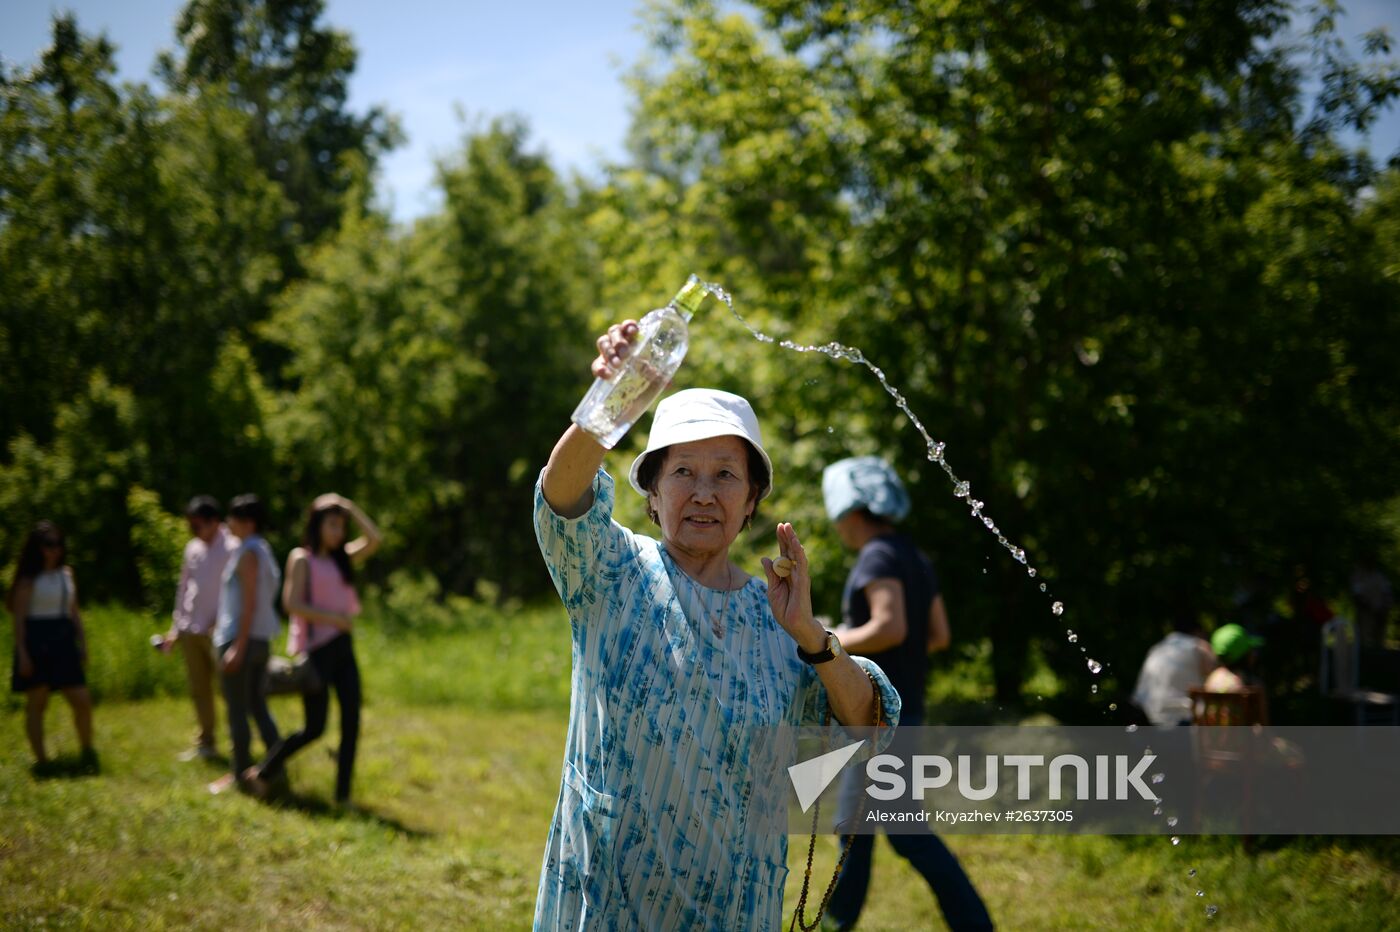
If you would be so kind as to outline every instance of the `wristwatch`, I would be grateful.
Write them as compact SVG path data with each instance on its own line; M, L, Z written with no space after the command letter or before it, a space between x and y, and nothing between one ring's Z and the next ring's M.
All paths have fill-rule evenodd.
M827 629L824 650L814 653L809 653L803 650L801 646L797 645L797 654L800 659L808 664L815 665L831 661L837 656L845 652L836 634Z

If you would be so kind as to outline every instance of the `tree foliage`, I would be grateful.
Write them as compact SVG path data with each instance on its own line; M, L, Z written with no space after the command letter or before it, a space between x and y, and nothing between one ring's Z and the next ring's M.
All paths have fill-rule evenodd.
M863 368L760 344L716 305L692 322L692 350L675 384L728 387L756 402L777 468L776 491L739 547L745 562L772 550L772 524L792 519L811 543L821 612L836 613L845 560L820 508L820 468L847 454L879 453L894 460L914 491L913 532L937 557L961 642L991 636L999 694L1014 697L1033 642L1062 661L1083 662L1063 636L1071 625L1123 676L1173 613L1229 616L1242 581L1282 593L1299 564L1329 593L1367 550L1399 560L1400 386L1389 358L1400 335L1400 170L1345 141L1394 101L1400 82L1386 35L1367 36L1358 59L1337 38L1335 5L1321 5L1299 39L1288 38L1294 8L1273 0L1181 4L762 0L741 8L707 2L654 2L645 13L652 49L630 77L635 103L628 157L594 181L559 176L516 118L474 125L438 168L442 207L405 228L391 223L375 194L375 162L396 135L383 111L346 108L355 49L311 0L193 0L179 19L164 91L112 82L111 45L59 17L50 50L0 84L0 273L7 290L0 323L1 546L10 551L29 518L47 514L71 526L85 578L111 597L150 598L172 524L159 520L196 491L264 493L285 545L312 495L332 487L363 502L390 535L384 567L424 592L547 593L526 514L535 475L588 381L593 338L606 324L661 304L693 270L728 287L745 317L778 338L857 345L902 389L980 501L1042 573L1035 581L971 518L883 388ZM641 499L622 491L618 518L645 530ZM644 437L640 428L613 455L618 474ZM1070 613L1052 617L1040 580Z
M323 23L325 0L190 0L175 25L176 53L162 55L158 70L176 92L197 96L213 91L228 95L238 110L250 115L245 134L263 173L280 187L294 208L296 223L281 230L284 251L290 262L296 244L314 242L337 225L359 161L372 167L379 154L395 142L399 134L391 119L377 106L360 115L347 110L349 81L358 57L350 36Z
M1307 49L1324 83L1313 117L1305 120L1299 52L1281 39L1289 7L1270 1L1198 5L1189 17L1171 5L1022 3L933 4L757 2L758 21L698 1L654 8L657 56L636 78L641 103L632 144L639 167L616 181L634 207L622 224L647 230L649 217L668 216L677 235L656 248L703 265L711 256L752 312L809 342L835 338L860 347L897 381L1000 526L1023 545L1071 611L1066 620L1127 661L1177 611L1225 615L1240 581L1305 563L1334 582L1376 538L1375 510L1396 488L1396 381L1380 356L1400 338L1396 283L1374 229L1394 178L1336 140L1339 128L1363 126L1397 91L1394 64L1347 61L1323 10ZM914 432L867 373L785 358L737 375L785 429L791 475L776 508L818 519L812 500L820 465L848 452L885 452L917 485L913 524L938 555L961 612L994 640L999 694L1015 694L1032 636L1068 655L1061 625L1022 568L970 522ZM730 353L753 354L733 330L720 338ZM725 378L718 361L696 377Z

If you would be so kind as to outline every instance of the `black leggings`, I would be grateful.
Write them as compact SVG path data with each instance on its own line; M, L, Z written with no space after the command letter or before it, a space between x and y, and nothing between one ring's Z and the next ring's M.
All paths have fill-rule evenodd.
M303 729L285 738L270 750L266 759L259 767L259 774L275 774L290 757L323 734L328 716L330 690L334 688L339 706L341 732L337 766L336 799L342 801L349 799L358 738L362 696L360 675L354 654L351 634L345 633L309 653L309 658L320 675L324 687L317 692L304 694L305 724Z

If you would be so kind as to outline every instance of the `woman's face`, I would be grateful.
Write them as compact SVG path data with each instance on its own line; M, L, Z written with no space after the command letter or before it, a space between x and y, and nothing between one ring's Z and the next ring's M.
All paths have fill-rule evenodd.
M739 533L756 503L750 490L746 441L734 436L724 436L674 445L668 448L656 484L656 491L648 496L651 506L658 516L663 538L667 544L694 555L701 555L725 552Z
M842 544L848 549L856 549L856 542L860 528L862 516L856 509L850 509L835 522L835 527Z
M246 518L234 516L229 516L227 522L230 532L235 536L241 539L246 538L255 533L254 522Z
M328 512L322 516L320 527L320 547L322 551L333 551L344 543L346 533L345 518L344 514L336 510Z
M45 569L50 570L57 569L61 564L63 557L63 544L62 539L53 534L47 534L42 538L40 543Z

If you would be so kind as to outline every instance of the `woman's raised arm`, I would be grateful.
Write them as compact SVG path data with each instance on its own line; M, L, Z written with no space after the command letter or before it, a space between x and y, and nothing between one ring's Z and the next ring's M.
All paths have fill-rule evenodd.
M575 518L587 512L592 503L592 483L607 451L592 435L572 423L554 447L542 476L542 494L554 513L566 518ZM639 331L637 321L629 319L612 326L595 342L599 353L591 367L594 377L609 379L621 367Z

